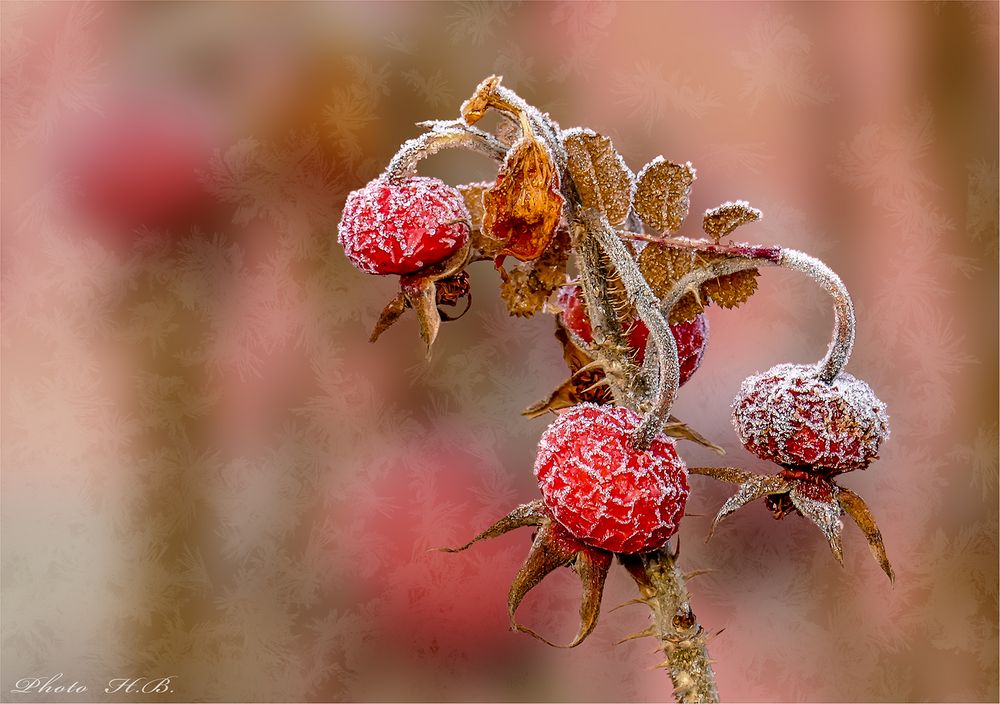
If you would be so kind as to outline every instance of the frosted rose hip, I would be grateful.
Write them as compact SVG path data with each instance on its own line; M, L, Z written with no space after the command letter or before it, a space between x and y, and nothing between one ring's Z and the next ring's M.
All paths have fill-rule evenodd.
M842 371L831 385L821 381L814 366L783 364L746 379L733 403L733 423L737 433L747 449L762 458L786 467L826 469L835 473L865 468L876 458L879 445L889 435L887 409L866 383Z
M397 182L381 177L370 182L364 187L349 193L338 229L338 242L343 245L347 256L358 269L373 274L410 274L448 258L468 242L470 217L461 193L438 179L423 177L411 177Z
M583 543L612 552L627 553L647 552L662 547L677 530L689 492L686 466L677 454L673 440L660 434L648 450L640 452L633 447L629 436L642 420L638 414L626 408L585 403L578 405L563 413L543 432L534 468L545 504L558 522Z
M686 383L700 366L707 346L708 332L708 321L704 313L699 313L693 320L671 325L670 329L677 343L680 372L679 385ZM561 319L564 326L575 333L586 342L593 342L592 330L580 287L575 285L564 287L560 289L557 301L562 308ZM649 332L647 326L640 320L636 320L628 333L628 341L635 353L636 361L641 364L644 358Z

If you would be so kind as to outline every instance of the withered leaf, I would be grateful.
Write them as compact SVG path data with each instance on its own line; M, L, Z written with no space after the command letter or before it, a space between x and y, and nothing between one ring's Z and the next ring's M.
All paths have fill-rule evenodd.
M709 534L709 539L713 535L718 524L726 517L744 505L756 499L766 495L785 493L789 491L790 487L788 481L777 475L752 475L740 485L737 492L724 503L713 521Z
M584 206L601 210L612 225L620 224L628 217L635 185L635 178L609 139L588 129L574 128L563 133L563 142L567 153L569 170Z
M462 194L466 207L470 214L471 222L471 226L474 230L481 229L485 211L485 207L483 203L483 195L486 190L493 186L493 181L484 181L459 185L455 187Z
M369 342L374 343L384 331L393 325L403 314L408 306L405 294L401 292L392 299L383 310L369 338Z
M484 211L482 230L486 236L503 243L500 254L513 256L521 261L529 261L540 256L555 233L560 220L564 200L559 190L559 181L553 160L547 148L532 135L527 135L517 142L509 151L492 187L486 190L483 197Z
M496 89L500 84L502 76L492 75L483 80L476 88L471 97L461 105L461 114L463 119L467 125L472 125L484 116L489 107Z
M694 268L695 262L693 253L689 250L662 243L653 243L646 245L639 257L639 268L655 294L661 299L667 296L675 283ZM669 321L672 325L694 319L705 308L699 291L695 290L681 298L670 312Z
M661 233L677 233L687 216L690 207L689 198L692 185L696 178L696 171L690 163L678 164L665 160L661 155L649 163L638 173L633 205L645 225Z
M892 583L894 581L894 572L888 559L881 534L874 518L866 504L860 496L849 490L841 487L837 495L837 499L841 507L855 522L861 528L867 539L872 553Z
M542 499L518 506L505 516L464 545L452 548L437 548L444 552L462 552L478 542L497 537L520 527L541 525L543 521L549 520L545 511Z
M500 295L506 304L511 315L529 317L542 310L546 301L553 291L565 283L569 248L569 234L567 229L561 228L553 239L551 244L540 257L533 261L514 266L507 274L500 286Z
M834 557L843 565L843 552L841 536L843 525L840 519L842 512L840 505L832 495L829 501L821 501L810 497L801 489L799 483L793 483L789 493L790 498L798 511L817 526L827 539Z
M741 225L759 220L762 216L761 211L750 206L747 201L727 202L706 211L703 220L703 230L717 242Z
M757 278L760 272L756 269L749 269L712 279L704 283L701 288L703 294L719 305L724 308L734 308L747 301L757 289Z

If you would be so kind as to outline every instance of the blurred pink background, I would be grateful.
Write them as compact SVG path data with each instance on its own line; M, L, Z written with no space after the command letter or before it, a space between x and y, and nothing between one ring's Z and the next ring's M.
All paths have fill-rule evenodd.
M497 277L488 264L473 265L474 305L465 319L445 325L428 364L411 315L370 346L366 337L397 283L354 271L335 241L345 194L376 175L419 120L452 117L481 78L494 73L565 126L584 125L610 136L635 171L658 154L699 168L686 234L697 235L702 210L741 197L765 212L739 236L810 251L838 271L852 291L860 322L851 372L867 380L890 408L892 433L879 462L843 482L866 498L879 521L898 580L890 587L855 527L845 527L846 568L835 563L817 530L795 516L777 523L758 505L740 511L705 545L709 521L731 489L697 476L682 533L682 567L716 570L691 582L695 610L708 630L727 629L710 644L724 701L997 701L997 192L997 3L620 4L594 3L77 4L4 2L2 12L3 259L2 688L8 702L60 698L10 693L18 679L62 674L89 687L74 700L101 701L110 678L173 676L170 693L131 697L167 701L438 700L664 701L671 694L648 641L613 644L647 622L642 606L610 611L634 594L621 568L612 569L598 630L575 651L557 650L507 630L504 596L531 538L527 529L455 556L426 548L462 542L514 505L537 496L530 467L544 422L518 416L565 377L550 318L510 319L497 295ZM739 311L710 310L712 336L703 367L682 392L675 413L729 450L728 462L767 471L737 444L729 422L729 404L744 376L782 361L811 362L824 351L832 318L825 295L796 274L768 271L755 298ZM575 630L579 587L565 570L528 597L524 620L565 641ZM492 178L491 165L479 157L442 153L422 170L456 183ZM712 453L682 442L688 464L720 463Z

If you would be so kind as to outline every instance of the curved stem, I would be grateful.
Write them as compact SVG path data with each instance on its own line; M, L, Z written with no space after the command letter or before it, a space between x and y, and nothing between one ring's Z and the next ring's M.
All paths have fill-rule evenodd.
M452 128L440 127L403 143L386 168L384 175L394 181L413 175L417 162L446 148L463 147L482 153L502 163L506 152L504 145L492 135L472 127Z
M805 273L818 283L834 298L835 317L833 337L825 357L817 364L820 379L830 385L849 360L855 337L855 317L853 305L848 291L839 276L820 260L796 250L783 248L779 262L780 266Z

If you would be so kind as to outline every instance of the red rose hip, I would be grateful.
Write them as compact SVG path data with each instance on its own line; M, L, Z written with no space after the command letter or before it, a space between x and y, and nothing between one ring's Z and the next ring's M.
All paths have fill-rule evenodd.
M677 454L673 440L662 434L656 437L647 451L637 451L629 436L641 422L641 416L626 408L585 403L573 407L559 416L542 435L534 468L545 504L557 521L584 544L618 553L638 553L660 549L677 530L689 492L686 466Z
M866 383L842 371L830 385L819 379L816 366L783 364L745 379L733 404L733 424L744 446L759 457L786 467L819 469L831 474L866 468L876 457L880 444L889 434L887 409Z
M411 274L446 259L468 242L470 216L460 192L438 179L425 177L412 177L397 181L381 177L370 182L363 188L349 193L338 229L338 242L342 244L348 257L357 268L372 274Z
M708 334L708 321L704 313L699 313L694 319L669 326L677 344L680 369L679 385L686 383L700 366L707 346ZM566 286L560 289L557 301L562 308L561 318L563 325L588 343L593 341L592 330L580 286ZM628 333L628 343L635 353L636 360L640 365L644 358L649 332L643 320L635 320Z

